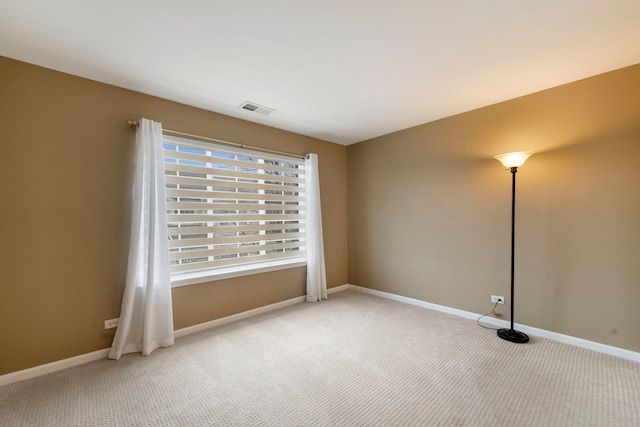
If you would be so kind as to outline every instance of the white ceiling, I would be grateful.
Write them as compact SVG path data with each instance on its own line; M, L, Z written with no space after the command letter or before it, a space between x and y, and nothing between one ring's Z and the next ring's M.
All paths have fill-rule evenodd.
M209 0L0 0L0 55L286 130L346 145L640 62L640 0ZM246 100L275 109L271 115L264 116L238 108Z

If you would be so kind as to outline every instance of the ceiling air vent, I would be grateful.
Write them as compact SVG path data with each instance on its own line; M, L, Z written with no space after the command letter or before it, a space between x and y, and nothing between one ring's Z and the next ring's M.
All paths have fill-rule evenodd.
M275 111L274 109L258 105L258 104L251 102L247 101L240 105L240 108L264 115L268 115Z

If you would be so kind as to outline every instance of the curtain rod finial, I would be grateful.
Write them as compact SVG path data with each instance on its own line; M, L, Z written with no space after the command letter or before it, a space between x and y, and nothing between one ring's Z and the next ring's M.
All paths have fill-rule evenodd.
M128 125L134 130L136 130L138 126L138 122L133 120L128 120Z

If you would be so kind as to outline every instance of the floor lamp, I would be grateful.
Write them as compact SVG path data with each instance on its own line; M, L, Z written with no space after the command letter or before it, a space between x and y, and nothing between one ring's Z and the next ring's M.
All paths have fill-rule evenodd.
M514 254L515 232L515 203L516 175L518 167L522 166L529 157L535 153L531 151L525 152L517 152L502 154L494 157L503 164L505 168L510 169L512 176L512 194L511 217L511 289L510 312L510 328L498 329L497 334L501 339L516 343L525 343L529 341L529 337L524 333L514 329Z

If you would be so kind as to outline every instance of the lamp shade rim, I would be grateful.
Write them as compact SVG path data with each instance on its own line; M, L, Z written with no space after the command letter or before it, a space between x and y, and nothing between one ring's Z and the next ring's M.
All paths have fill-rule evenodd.
M505 168L519 167L522 166L531 155L536 153L532 151L523 151L521 152L514 152L496 155L494 158L501 162Z

